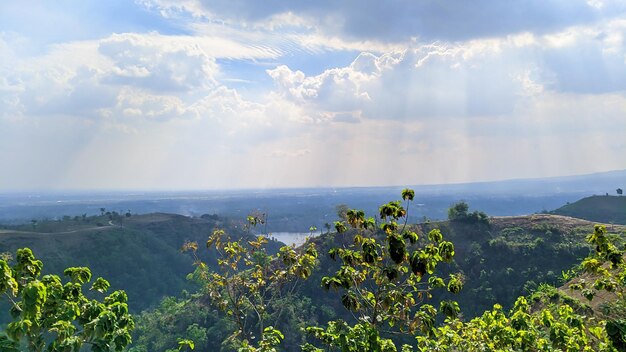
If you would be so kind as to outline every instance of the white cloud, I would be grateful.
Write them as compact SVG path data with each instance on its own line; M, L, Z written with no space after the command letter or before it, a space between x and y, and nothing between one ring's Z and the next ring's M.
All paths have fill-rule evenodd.
M132 34L128 35L115 35L99 43L99 52L113 62L113 66L103 79L104 83L116 85L126 85L154 91L187 91L200 88L210 88L216 84L213 78L217 71L217 66L214 58L208 56L203 50L196 46L174 45L171 40L160 41L158 37Z
M245 27L295 28L299 30L316 28L327 36L355 40L377 40L383 42L404 42L413 37L418 37L428 41L442 40L453 41L492 37L499 37L522 32L533 32L539 34L557 31L570 26L592 24L613 18L620 18L626 9L622 1L571 0L567 2L546 0L517 2L505 4L497 0L483 0L470 3L464 1L436 2L420 2L404 0L387 3L372 0L340 1L325 0L313 2L274 1L270 4L246 0L235 0L224 2L194 1L144 0L143 5L160 10L165 16L182 16Z
M507 7L491 1L487 13L469 19L476 9L462 6L439 13L420 27L408 22L417 6L432 13L439 8L400 2L386 9L367 1L347 17L348 5L326 2L302 4L279 2L278 9L254 4L239 15L232 10L248 3L239 0L219 8L195 1L174 2L162 0L140 2L162 14L161 18L184 30L172 35L154 31L112 33L86 40L60 42L43 46L8 31L0 35L0 164L9 165L0 182L11 187L151 187L214 188L435 183L575 173L625 167L623 133L626 128L625 20L599 21L620 9L612 2L576 2L572 8L579 15L552 24L547 20L561 5L551 1L526 4L521 13L539 13L545 16L537 20L512 18ZM513 23L488 23L465 34L458 32L480 23L482 16L496 13ZM446 22L434 23L448 13L455 19L466 10L457 30ZM397 22L380 20L371 28L365 28L372 18L393 17ZM336 8L333 16L322 10Z
M306 105L312 109L332 113L358 110L364 118L400 119L442 116L454 116L459 117L486 114L501 114L509 112L523 87L513 78L516 73L520 75L526 71L525 67L516 67L494 49L488 53L468 55L467 49L458 46L428 45L399 52L393 52L377 56L363 52L348 67L328 69L316 76L305 76L301 71L293 71L284 65L267 72L275 81L285 97Z
M400 119L415 119L439 117L463 118L473 116L513 114L517 106L527 104L528 97L541 94L545 91L591 93L623 92L626 88L626 52L623 39L626 28L620 20L597 27L569 28L562 32L541 36L525 33L498 39L474 40L462 43L440 43L415 46L400 52L396 51L380 55L362 53L350 65L325 70L318 75L308 75L283 65L267 71L284 97L304 106L312 111L321 111L328 116L345 112L357 113L365 118ZM556 45L554 38L568 38Z

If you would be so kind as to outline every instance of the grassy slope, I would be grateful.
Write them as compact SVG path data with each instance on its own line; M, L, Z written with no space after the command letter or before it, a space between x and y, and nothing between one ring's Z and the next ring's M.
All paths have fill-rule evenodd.
M564 206L551 212L553 214L563 215L605 223L626 224L626 196L591 196Z

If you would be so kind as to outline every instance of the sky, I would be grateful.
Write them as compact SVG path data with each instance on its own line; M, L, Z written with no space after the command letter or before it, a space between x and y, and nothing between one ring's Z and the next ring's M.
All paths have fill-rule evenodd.
M0 11L0 191L146 189L158 190L370 186L433 184L572 175L626 168L626 1L582 0L475 0L342 0L291 1L283 0L144 0L130 1L62 0L58 1L1 1Z

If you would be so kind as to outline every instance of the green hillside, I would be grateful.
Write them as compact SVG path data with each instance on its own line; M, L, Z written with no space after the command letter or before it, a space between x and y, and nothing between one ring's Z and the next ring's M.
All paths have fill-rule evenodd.
M197 241L204 244L209 234L217 227L226 228L233 237L245 236L244 232L237 230L237 223L215 216L206 216L195 218L171 214L156 213L144 215L133 215L129 217L116 215L66 218L55 221L51 220L20 226L5 226L0 229L0 253L14 253L19 248L28 247L32 249L36 257L45 262L44 273L61 274L65 268L75 266L88 266L95 277L105 277L111 284L113 289L123 289L128 293L130 310L138 312L156 304L165 296L180 294L183 289L196 289L185 276L193 270L192 259L179 251L185 241ZM203 253L202 258L211 264L210 253ZM3 321L4 310L0 317L0 322Z
M116 214L45 221L21 226L6 226L0 229L0 250L5 256L22 247L30 247L36 256L45 262L44 272L60 274L64 268L72 266L89 266L95 277L102 276L110 281L113 289L123 289L128 292L130 309L135 313L150 308L137 316L137 327L134 334L134 351L166 351L177 345L178 338L190 338L199 350L231 351L234 346L224 343L234 328L230 319L210 304L211 299L205 281L194 275L196 286L186 278L194 267L191 255L181 253L180 248L189 241L197 242L197 257L215 269L216 253L203 245L216 228L223 229L233 239L241 238L244 248L252 240L242 223L213 215L194 218L170 214L155 213L146 215L121 216ZM517 297L546 287L543 283L559 287L567 277L561 275L594 251L585 239L594 229L594 222L559 215L536 214L528 216L502 217L459 217L455 220L408 225L407 230L415 232L419 238L415 246L422 246L433 229L439 230L445 239L454 243L455 256L450 263L443 264L436 269L443 278L458 272L463 279L463 288L460 293L438 292L421 303L438 307L444 301L457 300L464 321L479 316L499 302L506 309L511 308ZM301 329L307 326L323 326L332 320L341 319L352 325L358 322L353 314L345 308L341 291L320 289L322 278L334 275L340 264L329 255L330 248L349 248L354 242L355 229L342 233L330 232L312 239L319 254L317 263L307 280L300 280L286 296L273 300L266 313L268 318L277 316L274 326L285 334L280 350L297 351L301 345L312 340ZM626 226L608 225L609 236L622 248ZM369 229L367 236L384 244L387 235L380 227ZM413 343L414 337L405 334L395 339L399 343ZM265 246L268 254L277 253L278 243L270 242ZM0 321L8 321L6 305Z
M626 224L626 197L622 196L612 196L608 195L602 196L596 196L594 195L564 206L549 213L554 214L568 216L596 222L611 224Z
M432 304L438 304L440 300L453 299L458 302L465 317L471 318L490 308L496 303L500 303L506 308L513 303L516 297L530 293L542 283L559 285L562 279L561 273L570 269L592 251L585 239L594 230L594 222L563 216L543 214L535 214L527 216L491 217L488 224L476 222L446 221L418 224L411 227L422 239L432 229L440 229L444 237L454 244L456 253L452 265L442 269L444 273L459 271L465 276L464 290L454 296L446 293L434 298ZM327 253L330 247L347 245L345 238L330 234L313 239L320 253ZM320 259L319 278L335 270L335 264L326 256L322 255ZM316 304L322 306L337 300L330 292L327 296L311 295L310 299ZM621 236L626 231L626 227L617 225L609 228L610 232ZM313 293L319 280L315 275L306 284Z
M492 308L495 303L500 303L508 310L518 296L530 294L543 283L559 286L562 282L562 272L567 271L592 252L585 239L588 234L593 232L594 223L579 219L555 215L537 214L532 216L500 217L490 218L489 224L459 221L447 221L412 225L412 229L423 239L432 228L440 229L445 239L454 243L456 253L453 263L440 266L443 277L452 272L461 272L465 280L463 291L454 295L443 292L435 294L427 303L437 307L441 301L452 299L458 301L463 317L468 320ZM156 311L146 312L139 317L135 340L138 351L164 351L175 344L176 338L185 337L200 341L201 350L217 350L228 351L230 347L220 344L228 335L228 320L207 305L208 298L206 292L200 291L196 295L165 300ZM318 266L307 280L302 282L292 298L281 306L282 318L275 326L286 335L280 349L288 351L298 351L301 344L308 340L300 327L324 324L330 320L339 318L354 323L354 316L341 305L341 292L320 290L321 277L332 275L338 268L338 263L330 258L327 251L334 247L345 248L351 244L353 233L343 234L330 233L311 239L320 254ZM611 232L619 234L626 230L625 226L613 226Z

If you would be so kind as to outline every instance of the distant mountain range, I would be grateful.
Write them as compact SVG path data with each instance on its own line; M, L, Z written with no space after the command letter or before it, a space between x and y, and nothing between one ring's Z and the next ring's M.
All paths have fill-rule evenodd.
M609 193L613 194L618 187L624 188L626 185L626 170L616 170L612 171L570 176L543 178L517 179L497 181L469 183L415 186L415 190L430 192L438 191L443 192L456 192L473 194L477 193L486 194L500 194L523 193L531 195L538 195L560 193L601 194Z
M397 197L403 186L382 187L239 190L205 191L117 191L113 192L95 191L8 193L0 194L0 223L27 223L34 219L58 219L65 215L73 216L85 214L90 216L100 214L100 208L123 213L143 214L157 212L173 213L190 216L199 216L203 214L218 214L235 218L243 218L252 211L258 210L267 214L269 218L268 226L271 231L307 232L310 226L322 227L336 218L336 205L343 204L372 213L380 204ZM485 211L488 215L501 216L522 215L547 211L590 195L614 194L616 188L626 188L626 169L592 174L563 177L511 180L475 183L407 186L415 189L418 206L411 211L411 221L419 221L426 217L432 219L446 219L448 207L461 200L467 201L473 209Z

